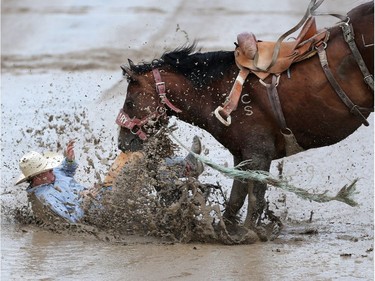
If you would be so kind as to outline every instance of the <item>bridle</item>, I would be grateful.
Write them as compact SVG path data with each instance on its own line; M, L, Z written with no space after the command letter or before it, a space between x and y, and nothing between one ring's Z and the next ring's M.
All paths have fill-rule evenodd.
M116 123L121 127L129 129L131 133L136 135L143 141L147 139L147 134L141 128L148 123L154 122L166 114L167 110L166 106L177 113L183 112L171 103L166 96L166 91L165 82L162 81L160 73L158 68L153 68L152 71L154 77L156 90L160 98L160 102L155 111L151 113L145 117L141 119L135 118L137 117L130 118L128 114L127 115L122 107L116 119Z

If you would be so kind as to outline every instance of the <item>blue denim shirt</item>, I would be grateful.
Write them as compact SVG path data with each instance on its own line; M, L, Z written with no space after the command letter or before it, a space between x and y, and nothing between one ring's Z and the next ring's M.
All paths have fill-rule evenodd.
M87 188L77 182L74 178L75 172L78 166L77 162L69 162L65 159L62 164L53 170L55 177L55 182L50 184L45 184L34 187L30 187L26 190L29 194L34 193L35 197L39 200L41 204L49 208L56 215L65 219L70 222L75 223L79 222L84 214L81 204L83 199L80 193Z

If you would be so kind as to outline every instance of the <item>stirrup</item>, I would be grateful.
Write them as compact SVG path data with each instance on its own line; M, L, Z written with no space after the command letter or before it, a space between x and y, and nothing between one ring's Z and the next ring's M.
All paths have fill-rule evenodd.
M214 112L215 116L220 122L226 126L229 126L231 123L231 116L229 115L226 120L220 115L219 111L223 110L224 109L220 106L218 106L215 110Z

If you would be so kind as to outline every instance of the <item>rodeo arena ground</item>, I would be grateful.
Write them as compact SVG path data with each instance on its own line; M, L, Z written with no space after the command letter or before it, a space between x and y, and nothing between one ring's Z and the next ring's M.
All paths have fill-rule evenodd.
M79 1L1 0L1 280L354 280L374 280L374 150L373 79L374 57L373 2L359 0L207 1L158 1L83 0ZM75 140L76 181L89 190L101 190L96 193L80 193L84 217L77 221L43 219L31 200L27 182L37 173L27 175L20 159L30 151L70 157L65 145L71 140ZM191 160L182 174L164 161L168 156ZM122 156L126 158L113 176L114 167ZM191 144L199 138L201 145L197 152ZM197 176L191 168L203 167ZM110 189L105 183L112 174Z

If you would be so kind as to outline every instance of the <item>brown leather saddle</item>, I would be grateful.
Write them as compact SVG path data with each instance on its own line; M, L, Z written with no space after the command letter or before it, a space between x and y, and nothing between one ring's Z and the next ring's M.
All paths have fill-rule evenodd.
M330 33L327 29L317 30L315 19L311 13L320 5L322 1L317 2L312 0L313 6L310 6L304 18L294 27L283 35L275 42L258 41L254 34L245 32L238 35L236 46L234 53L236 63L240 70L230 92L228 97L222 106L218 106L213 112L218 120L226 126L231 125L231 112L236 110L241 93L243 85L250 72L254 73L259 79L260 83L266 87L271 107L285 140L286 155L291 155L302 150L295 138L293 133L287 126L279 99L277 89L279 79L281 73L288 70L293 63L298 62L311 57L318 53L321 64L328 80L333 88L340 98L349 109L362 119L363 124L367 126L368 122L361 112L361 110L374 111L370 109L359 107L352 102L338 84L331 72L329 68L325 52ZM360 54L356 56L359 52L353 40L354 36L350 29L346 31L345 26L348 25L349 18L334 14L332 15L343 20L341 25L345 36L347 32L353 37L347 41L365 78L365 82L373 89L373 78L366 67ZM294 41L282 42L286 37L303 25L300 33ZM271 84L267 84L263 80L272 74Z
M317 31L315 18L310 16L306 21L296 40L287 42L280 41L274 42L258 41L253 33L242 33L237 36L237 42L235 52L235 59L238 66L247 68L261 79L265 79L270 74L279 74L287 70L291 64L308 58L316 54L315 46L321 42L327 42L329 38L329 32L326 30Z
M329 32L325 29L317 32L315 18L310 15L305 22L296 40L287 42L283 42L284 35L280 37L278 41L274 42L258 41L253 33L242 33L237 36L237 42L234 54L236 63L240 70L231 90L229 96L222 106L218 106L214 112L217 119L228 127L231 123L231 111L236 110L244 81L250 72L254 73L266 87L271 106L282 133L285 139L286 154L291 155L303 150L298 144L291 130L287 127L278 97L277 88L279 75L283 72L288 70L292 63L304 60L316 54L317 52L317 47L327 42L329 38ZM271 84L266 84L262 81L271 74L273 75Z

